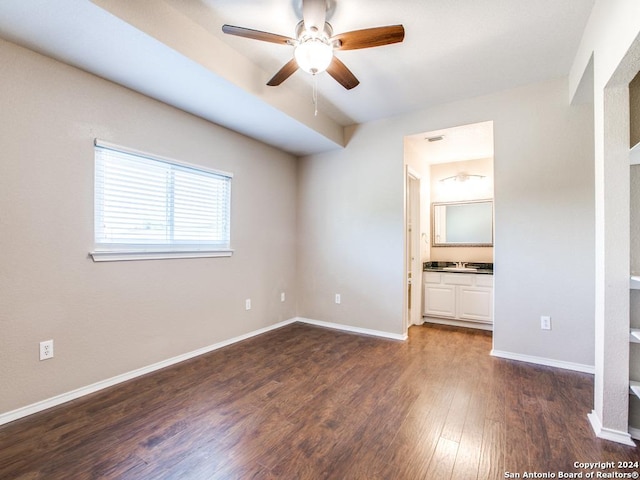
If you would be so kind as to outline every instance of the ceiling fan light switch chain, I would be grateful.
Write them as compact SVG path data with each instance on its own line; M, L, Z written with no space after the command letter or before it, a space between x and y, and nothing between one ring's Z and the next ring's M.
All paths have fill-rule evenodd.
M318 76L314 74L313 79L313 88L312 99L314 107L314 116L317 116L318 112Z

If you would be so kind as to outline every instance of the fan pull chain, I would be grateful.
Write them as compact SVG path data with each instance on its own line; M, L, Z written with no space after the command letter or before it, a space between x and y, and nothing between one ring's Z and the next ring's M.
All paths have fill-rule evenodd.
M313 75L313 88L312 99L314 107L314 116L317 116L318 112L318 99L317 84L318 80L317 79L317 75Z

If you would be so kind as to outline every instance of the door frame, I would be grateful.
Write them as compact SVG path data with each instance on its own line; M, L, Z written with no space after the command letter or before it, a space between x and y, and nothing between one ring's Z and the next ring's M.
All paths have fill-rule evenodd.
M406 164L405 177L405 253L405 268L404 283L405 301L403 330L406 334L410 325L418 325L422 323L422 272L421 249L421 216L420 212L421 196L421 179L420 174ZM408 278L411 273L411 284Z

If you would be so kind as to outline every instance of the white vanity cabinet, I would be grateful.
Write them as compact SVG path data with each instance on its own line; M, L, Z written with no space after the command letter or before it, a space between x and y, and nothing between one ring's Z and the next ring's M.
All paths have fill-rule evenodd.
M465 326L473 326L488 329L493 322L493 275L466 273L457 273L425 271L423 275L424 289L424 303L423 314L427 321Z
M456 314L456 285L452 284L446 284L441 281L443 274L434 272L423 272L424 289L423 293L424 303L423 315L428 316L434 316L455 318Z

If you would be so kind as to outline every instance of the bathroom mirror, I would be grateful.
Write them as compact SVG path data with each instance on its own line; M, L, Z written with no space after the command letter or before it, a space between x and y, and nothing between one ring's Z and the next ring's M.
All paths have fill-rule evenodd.
M436 247L459 246L488 247L493 246L493 200L480 200L476 201L437 203L432 203L432 246Z

